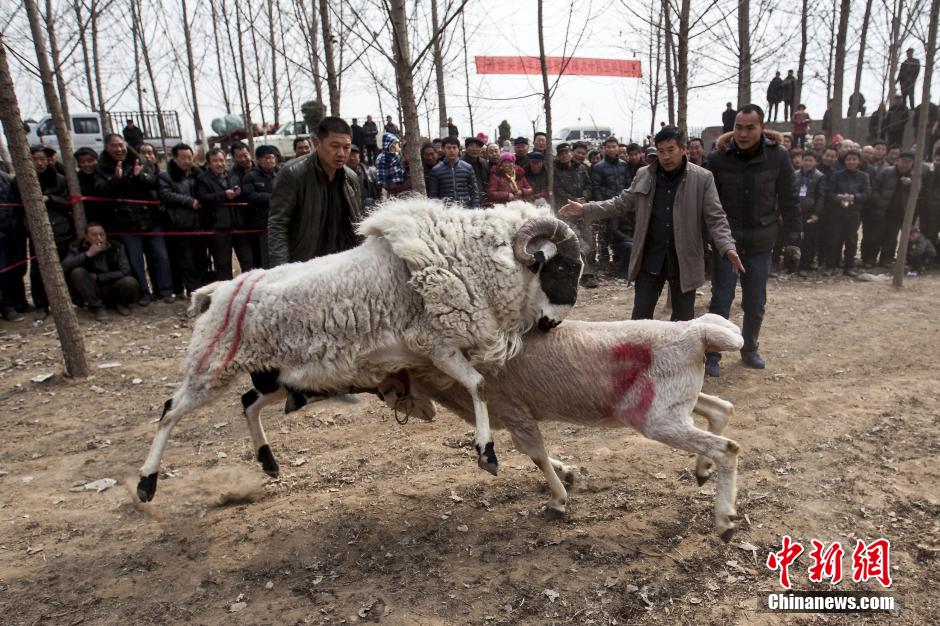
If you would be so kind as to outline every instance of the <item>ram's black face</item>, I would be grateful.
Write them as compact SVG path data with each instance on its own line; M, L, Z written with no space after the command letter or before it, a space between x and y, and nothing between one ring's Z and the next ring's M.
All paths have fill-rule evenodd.
M580 259L575 260L567 257L557 256L542 264L538 276L541 290L547 301L543 307L543 314L538 321L539 329L546 332L560 324L567 316L576 302L579 280L584 266Z

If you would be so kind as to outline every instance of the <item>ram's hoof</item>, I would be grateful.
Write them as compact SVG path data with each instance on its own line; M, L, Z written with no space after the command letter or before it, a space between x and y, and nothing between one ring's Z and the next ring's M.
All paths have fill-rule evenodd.
M730 527L723 532L720 536L721 540L725 543L729 543L733 536L736 531L736 527Z
M495 454L493 442L488 442L481 452L479 445L475 446L478 452L478 466L496 477L498 469L498 462Z
M696 479L698 484L700 487L704 485L708 480L710 476L711 475L707 473L704 475L696 475Z
M548 521L557 521L562 519L566 516L566 512L563 508L561 509L549 506L544 509L542 516Z
M138 483L137 490L137 495L141 502L148 502L152 500L155 494L157 484L158 474L155 472L145 477L141 477Z
M265 444L259 448L257 455L257 459L261 464L263 471L271 477L274 478L278 478L279 474L279 466L274 457L270 449L269 445Z

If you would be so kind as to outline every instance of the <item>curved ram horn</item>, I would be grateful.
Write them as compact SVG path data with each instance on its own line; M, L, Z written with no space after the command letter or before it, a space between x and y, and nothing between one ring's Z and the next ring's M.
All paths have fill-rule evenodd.
M580 244L576 234L570 226L561 220L553 217L543 216L525 221L517 232L513 242L513 249L516 259L528 267L537 262L534 254L528 251L528 244L537 239L546 239L556 245L557 253L566 257L576 260L580 260Z

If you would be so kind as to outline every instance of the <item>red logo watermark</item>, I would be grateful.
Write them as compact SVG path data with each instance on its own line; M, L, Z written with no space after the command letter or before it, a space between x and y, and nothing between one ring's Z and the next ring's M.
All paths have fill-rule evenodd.
M852 555L852 581L857 583L875 579L885 588L889 587L892 583L890 572L890 541L882 538L866 543L858 539ZM834 542L829 546L813 538L811 542L813 549L808 553L813 562L807 571L811 582L819 583L827 581L834 585L839 583L843 578L843 558L846 553L839 542ZM805 551L803 545L792 540L791 536L785 535L782 539L781 550L777 552L769 552L765 565L772 571L779 571L780 585L785 589L791 590L790 569Z

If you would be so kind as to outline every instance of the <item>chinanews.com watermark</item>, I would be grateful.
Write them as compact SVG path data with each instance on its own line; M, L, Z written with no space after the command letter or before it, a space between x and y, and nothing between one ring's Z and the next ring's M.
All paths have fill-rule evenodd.
M797 562L806 550L802 544L785 535L782 539L780 551L768 553L766 564L767 569L778 573L781 592L773 592L767 595L767 610L774 612L815 613L891 612L898 609L895 598L883 591L840 590L793 590L791 574L799 571ZM892 584L890 557L890 541L884 537L867 542L858 538L850 556L851 572L843 574L843 560L847 553L838 541L828 545L815 539L811 540L812 549L806 553L812 562L806 570L809 583L827 583L834 588L843 581L857 583L877 582L883 589L889 589Z

